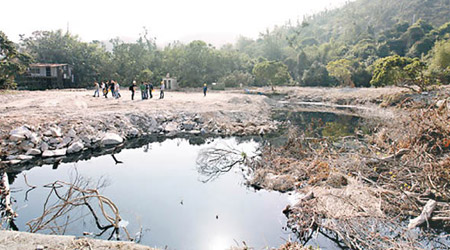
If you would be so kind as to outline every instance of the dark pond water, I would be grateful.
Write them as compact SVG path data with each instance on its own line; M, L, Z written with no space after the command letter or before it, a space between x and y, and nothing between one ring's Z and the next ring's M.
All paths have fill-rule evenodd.
M119 208L121 216L128 224L127 229L133 237L142 227L143 233L141 243L150 246L171 249L226 249L232 246L243 246L243 241L256 249L279 246L289 238L289 233L283 229L286 225L286 219L282 213L286 205L290 203L291 195L265 191L255 191L244 185L243 172L239 166L206 183L208 176L200 174L196 160L202 149L231 147L249 155L256 150L258 143L253 141L239 142L233 138L227 139L208 139L205 145L192 145L185 139L173 139L151 143L141 148L133 149L124 149L113 157L106 155L75 163L63 163L53 170L51 164L33 168L17 175L12 185L13 197L16 201L15 206L19 216L16 223L21 231L27 230L26 222L41 215L44 203L50 189L42 186L57 180L70 181L77 175L88 178L94 183L102 179L110 184L101 189L101 193L112 200ZM67 226L65 234L81 236L85 232L100 232L96 228L92 216L87 216ZM38 186L26 195L28 189L23 173L25 174L29 184ZM76 214L86 214L88 209L80 207L81 211L73 210L73 219ZM115 160L124 162L117 165Z

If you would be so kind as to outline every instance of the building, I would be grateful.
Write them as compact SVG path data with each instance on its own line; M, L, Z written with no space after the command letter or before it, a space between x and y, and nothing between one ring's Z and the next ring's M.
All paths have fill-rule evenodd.
M166 89L173 90L179 89L177 88L179 87L178 85L177 78L173 77L172 78L168 72L166 76L162 79L164 83Z
M18 80L20 88L25 89L35 90L40 89L55 89L75 87L74 83L74 79L73 70L72 66L68 64L57 64L38 63L34 64L30 64L27 72Z

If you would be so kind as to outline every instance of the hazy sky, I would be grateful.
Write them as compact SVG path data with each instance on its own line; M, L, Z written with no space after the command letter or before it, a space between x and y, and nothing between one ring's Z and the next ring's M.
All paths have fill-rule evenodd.
M68 25L71 33L79 35L84 41L101 40L108 40L115 37L132 38L137 38L142 31L144 26L148 28L150 35L157 38L157 44L164 44L177 39L185 42L196 39L202 39L217 44L231 42L239 35L256 38L260 32L275 25L282 25L290 19L295 22L306 14L315 13L326 8L330 8L341 5L349 0L185 0L164 0L160 1L148 0L108 0L80 0L76 1L60 0L12 0L0 2L0 30L4 31L10 39L17 42L20 34L30 35L33 30L52 30L61 29L66 30Z

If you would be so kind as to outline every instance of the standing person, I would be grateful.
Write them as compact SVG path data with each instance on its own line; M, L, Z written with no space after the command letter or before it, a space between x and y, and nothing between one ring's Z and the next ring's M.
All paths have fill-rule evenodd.
M146 92L146 87L144 83L145 82L141 82L140 86L141 96L142 100L146 99L145 90Z
M105 86L106 88L105 83L103 80L101 83L102 94L104 97L105 93Z
M120 86L118 82L115 82L115 86L114 91L115 89L116 99L117 99L121 97L120 92Z
M152 92L153 90L153 84L150 82L148 85L149 89L149 93L150 99L153 98Z
M207 89L207 85L205 82L203 88L204 97L206 97Z
M132 85L129 87L129 91L130 90L132 94L131 95L131 100L134 100L134 96L136 89L136 81L133 81Z
M146 99L150 99L149 98L150 84L148 83L145 84L146 90L145 88ZM151 96L151 91L150 94Z
M115 90L114 92L115 88L115 84L113 80L110 80L109 83L109 88L111 92L113 98L115 98Z
M95 91L93 97L99 97L99 93L100 87L99 83L96 81L94 83Z
M163 81L161 81L160 92L160 98L158 99L164 99L164 92L165 86Z
M109 84L107 80L105 83L105 84L104 94L105 98L109 98L107 97L109 90Z

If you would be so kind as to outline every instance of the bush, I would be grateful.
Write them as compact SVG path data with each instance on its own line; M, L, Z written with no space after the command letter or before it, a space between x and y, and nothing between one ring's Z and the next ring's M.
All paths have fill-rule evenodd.
M223 83L226 87L230 88L231 87L239 87L241 83L244 87L245 86L253 85L254 81L254 78L252 74L245 72L239 71L235 71L223 77L219 80L219 83Z

